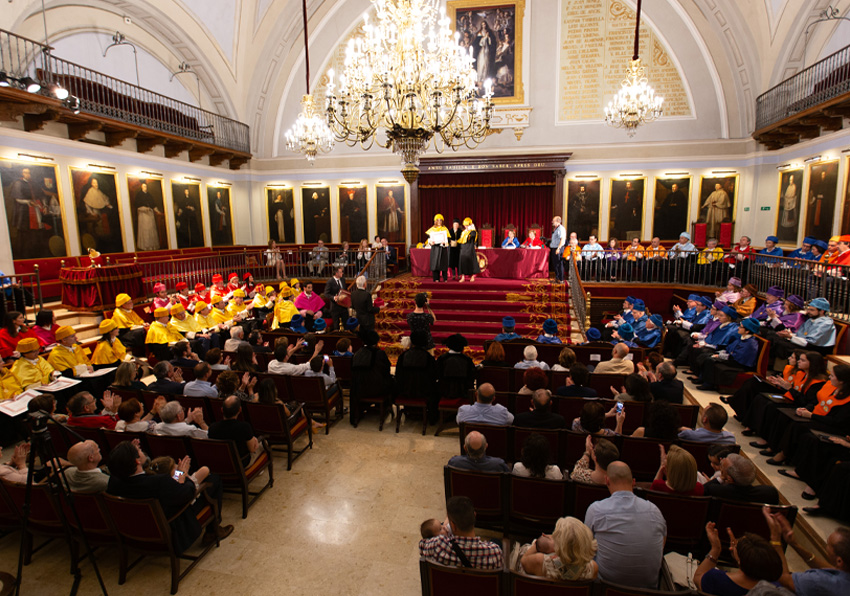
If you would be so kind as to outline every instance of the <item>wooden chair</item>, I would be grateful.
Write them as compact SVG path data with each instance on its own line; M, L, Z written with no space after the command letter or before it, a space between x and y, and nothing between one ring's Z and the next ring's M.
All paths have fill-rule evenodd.
M477 423L461 422L459 426L460 455L465 454L464 444L467 434L473 431L478 431L487 439L487 455L500 458L506 461L510 461L510 442L509 435L513 427L482 424Z
M97 444L103 454L107 454L109 452L110 448L103 435L101 429L75 426L70 426L68 431L66 434L66 440L70 446L80 441L73 433L81 436L85 440L92 440Z
M559 388L566 385L566 381L570 374L568 371L562 371L551 371L551 383L550 387L552 391L554 391Z
M108 389L114 394L122 398L122 402L127 401L134 398L141 401L139 391L134 389L120 388L111 385Z
M148 433L145 438L149 451L148 455L152 458L167 456L172 457L177 462L184 457L192 455L189 446L188 439L183 436L179 436L159 435ZM193 470L196 464L193 460Z
M318 415L325 423L325 434L329 434L330 426L343 418L343 402L341 389L329 396L326 390L323 378L318 377L293 376L289 378L292 394L298 396L298 400L303 402L308 412L313 416ZM335 415L331 419L331 410L335 410Z
M72 536L75 540L82 541L81 535L84 534L91 547L106 546L112 546L117 545L119 541L118 536L108 515L102 506L99 494L78 493L74 492L70 495L73 502L73 511L67 497L63 494L60 500L62 510L72 530ZM76 522L79 517L79 524ZM123 553L119 550L119 555Z
M652 481L655 476L660 465L660 454L659 445L663 445L667 450L673 441L662 441L650 438L622 436L620 440L620 460L628 464L636 481Z
M468 596L474 594L492 596L500 596L506 594L502 570L483 570L444 566L424 559L420 559L420 573L423 596Z
M637 495L653 503L659 508L667 523L667 539L665 543L665 552L674 551L686 555L690 552L695 552L701 541L711 504L711 497L684 496L650 490L636 489Z
M608 498L610 494L607 486L594 484L570 481L573 488L573 500L572 515L580 520L584 521L587 509L594 502Z
M273 450L277 446L284 446L287 453L287 471L291 470L294 460L313 446L312 429L312 423L301 405L287 417L282 405L278 404L272 405L253 402L243 402L243 408L255 432L264 437ZM293 444L306 433L308 439L307 444L298 451Z
M512 383L512 371L516 369L504 367L489 366L478 369L477 380L478 387L485 383L490 383L498 391L511 391Z
M505 533L514 536L533 538L544 532L551 532L558 520L566 514L569 497L569 483L563 480L555 480L536 478L526 478L508 474L505 481L507 486Z
M583 455L585 451L587 433L585 433L568 430L566 431L561 431L561 435L559 439L558 463L562 470L572 470L574 465Z
M770 536L769 528L763 516L762 508L765 504L734 501L715 497L712 502L711 509L707 518L714 521L717 528L731 528L737 538L747 532L751 532L761 536ZM781 506L777 505L769 505L772 511L781 513L785 516L792 528L795 522L798 511L796 506L792 505ZM728 553L729 539L728 532L719 532L723 550L720 558L730 561L732 556Z
M770 352L771 342L757 335L755 337L759 344L758 352L755 370L739 372L731 385L719 386L718 391L722 394L732 394L746 382L750 378L755 375L765 378L770 367Z
M17 508L4 488L2 483L0 483L0 532L7 534L21 529L21 515Z
M428 423L428 417L427 412L428 406L428 402L427 398L422 398L408 397L404 395L397 395L394 401L396 408L396 433L400 433L400 425L401 417L408 409L417 410L421 410L422 420L422 436L426 434Z
M255 375L258 379L258 383L267 378L272 380L275 384L278 394L278 399L284 402L293 399L293 391L289 383L290 379L295 378L288 375L275 374L269 373L256 373ZM303 401L299 396L298 401Z
M606 396L610 394L610 387L613 386L617 388L622 387L624 383L626 375L619 374L599 373L591 373L587 386L595 390L599 396Z
M76 443L78 440L69 441L67 432L62 424L50 422L47 426L51 439L52 443L57 455L62 458L67 458L67 452L71 445Z
M555 430L524 428L513 426L513 438L511 446L512 448L509 461L520 461L522 452L523 445L530 435L534 434L538 434L546 438L549 443L550 448L549 453L549 464L556 464L558 460L558 455L560 451L560 445L561 431Z
M710 478L715 472L708 458L708 452L714 445L710 443L697 442L693 441L686 441L678 440L677 444L684 449L693 455L697 464L698 470ZM735 453L740 453L740 445L723 445Z
M40 484L34 483L31 488L29 503L30 507L26 533L23 544L24 554L24 564L28 566L31 561L33 553L40 549L49 542L56 538L62 538L67 542L70 538L63 523L59 505L51 491L51 487L47 484ZM6 493L22 519L26 498L26 484L9 482L3 479L2 483ZM74 544L70 544L71 548L71 567L72 573L79 559L78 552ZM48 539L37 548L33 550L33 543L35 535Z
M594 581L576 582L556 582L546 579L523 574L510 570L507 575L507 593L516 596L593 596L595 585Z
M647 589L635 588L602 581L597 587L596 592L598 596L691 596L695 593L689 590L675 591L670 591Z
M206 421L210 421L215 419L209 405L209 398L197 396L192 396L178 395L173 398L180 403L187 412L191 409L200 408Z
M444 469L445 496L447 501L454 496L467 496L472 500L476 515L476 527L499 530L503 529L505 508L503 487L507 474L487 473L462 470L446 465Z
M191 449L194 454L193 463L199 466L206 466L221 478L225 490L240 492L242 496L242 515L243 519L247 518L248 510L267 489L273 486L274 482L273 473L273 458L268 445L261 442L260 448L263 452L246 468L234 441L203 439L189 439ZM251 492L249 488L250 483L261 475L264 471L268 471L268 480L259 491Z
M180 582L211 549L219 545L218 539L208 544L199 555L195 556L177 553L173 545L170 523L179 517L188 508L192 506L191 502L169 519L165 515L158 499L149 499L135 500L103 494L101 498L116 531L120 538L119 546L122 552L120 559L119 576L119 584L124 585L128 572L145 556L165 556L170 559L171 569L171 595L177 593ZM215 504L208 502L195 516L203 529L215 521L218 514ZM131 564L127 565L129 549L139 552L142 556ZM180 559L192 561L181 574Z

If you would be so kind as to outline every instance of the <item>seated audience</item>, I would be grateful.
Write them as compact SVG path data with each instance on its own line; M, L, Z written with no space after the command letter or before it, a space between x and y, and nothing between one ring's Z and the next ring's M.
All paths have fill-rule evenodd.
M73 466L64 470L65 476L72 491L84 493L97 493L106 491L110 477L98 466L102 459L101 451L97 443L91 439L73 444L68 450L67 459Z
M810 301L806 308L807 320L793 333L789 328L776 333L777 339L773 341L771 356L777 358L784 359L795 349L801 347L827 354L831 353L836 341L836 328L832 318L828 314L831 307L828 300L819 297Z
M176 342L172 348L172 359L170 360L171 364L177 367L182 367L193 368L201 360L191 349L189 342L185 341Z
M476 369L472 358L463 353L469 342L460 334L453 334L444 340L444 344L450 349L437 358L438 388L442 399L449 399L466 398L476 382Z
M204 397L218 397L218 392L215 386L209 380L212 374L212 369L208 363L204 362L200 362L192 369L196 379L185 384L183 394L187 396Z
M588 508L585 517L585 522L597 540L598 550L595 559L599 569L599 578L604 581L640 588L657 588L667 530L666 522L660 511L653 503L635 496L633 492L634 480L629 466L617 460L608 466L606 483L611 494L609 498L592 503Z
M16 351L20 356L14 363L10 370L22 389L34 384L40 385L49 384L54 374L59 375L45 359L39 356L40 346L38 340L33 337L25 337L18 342Z
M780 583L800 596L810 596L846 594L850 586L850 529L843 527L836 528L827 538L827 560L814 553L810 552L800 545L788 521L782 514L774 513L769 515L778 526L779 536L787 542L810 568L805 571L789 573L786 562L785 571L780 579ZM771 541L778 542L775 538L775 528L771 525ZM779 552L784 558L784 550Z
M558 362L551 367L551 370L556 371L562 371L569 372L572 365L576 363L577 359L574 351L568 347L564 347L559 354Z
M230 396L224 400L222 407L223 420L211 423L207 434L210 439L233 441L244 466L248 467L261 452L259 440L255 436L251 424L238 418L242 410L241 400L235 396Z
M574 481L597 484L606 484L607 468L613 462L618 460L620 456L618 448L610 440L599 438L594 445L592 436L588 435L585 442L585 451L582 457L575 464L569 477ZM593 464L593 469L589 468L591 460Z
M674 441L678 439L678 435L680 431L681 418L677 410L666 401L653 401L647 408L646 426L638 427L631 436L636 437L644 437L667 441Z
M119 330L112 319L105 319L100 323L98 328L101 338L96 345L93 353L91 359L92 364L95 368L117 366L122 363L127 355L127 350L118 338Z
M354 352L351 352L351 343L350 339L345 337L339 339L336 344L334 351L332 352L332 356L337 357L352 357Z
M537 367L533 367L525 370L523 374L523 381L524 385L516 392L521 395L532 395L536 390L548 387L549 383L549 378L545 371Z
M730 453L721 461L721 477L704 484L704 495L739 501L773 504L778 504L778 493L776 487L765 485L752 485L756 478L756 468L752 461L736 453Z
M587 433L593 435L610 436L621 434L623 423L625 419L625 412L616 412L616 406L606 413L603 404L598 401L588 401L584 406L580 416L572 420L571 431ZM616 417L616 429L612 430L605 427L605 419L612 416Z
M264 341L262 334L259 330L254 330L249 335L248 342L254 352L261 353L268 353L272 352L272 348L269 347L268 342Z
M515 364L514 368L526 369L527 368L538 367L544 370L549 370L549 365L544 362L538 361L538 353L536 347L529 345L523 349L523 360Z
M290 375L295 376L304 375L310 368L309 361L302 364L293 364L289 362L290 357L298 350L299 346L297 343L289 346L286 338L281 336L276 342L274 353L275 359L269 362L267 372L273 374ZM311 359L321 354L324 344L320 339L314 346Z
M84 372L93 372L93 368L89 359L82 347L77 340L76 332L72 326L64 326L59 328L56 332L57 345L51 351L47 358L47 362L56 370L67 376L78 376L76 366L84 367Z
M501 333L495 336L494 340L497 342L509 341L521 338L515 331L515 319L509 315L502 318L502 329Z
M72 426L78 426L88 428L104 428L114 431L117 421L115 412L121 404L121 398L113 395L110 391L105 391L101 400L104 407L100 415L96 413L97 403L92 394L84 391L76 394L69 399L66 406L69 414L67 425Z
M472 500L465 496L456 496L448 499L446 507L451 535L440 534L429 539L421 539L419 545L420 556L430 561L453 567L470 567L478 569L488 569L501 570L504 564L501 547L494 542L483 540L475 535L475 513ZM463 553L463 558L459 557L458 552Z
M491 383L484 383L478 389L476 393L476 400L473 404L460 406L456 419L458 424L464 422L497 425L509 425L513 423L514 419L514 415L508 411L506 407L499 404L493 403L495 395L495 390Z
M127 362L122 362L117 368L112 385L119 389L136 390L147 390L147 386L138 379L142 375L143 369L138 367L132 360Z
M684 397L684 386L683 382L677 379L677 372L675 366L669 362L662 362L656 366L655 371L656 381L650 383L649 388L654 400L663 400L673 404L682 404Z
M741 289L739 299L730 305L736 310L740 318L750 317L756 308L758 290L753 284L747 284Z
M561 344L562 342L558 335L558 324L553 318L547 318L542 325L542 334L539 335L536 340L538 343L557 344Z
M723 429L728 419L728 414L721 404L711 403L704 411L701 421L701 428L693 429L682 427L678 435L679 439L683 440L707 443L720 444L730 444L734 445L736 441L734 434Z
M258 381L256 376L252 377L247 372L243 373L241 379L237 373L232 371L224 371L217 376L215 385L217 392L217 398L224 399L233 394L243 401L253 401L255 392L254 389Z
M552 397L550 390L541 388L535 391L532 396L530 411L524 412L519 412L514 419L514 426L525 428L550 429L560 429L565 428L566 424L565 419L559 414L551 412Z
M618 343L612 349L612 356L611 360L600 362L594 370L594 374L623 374L627 375L634 372L634 361L625 359L629 352L629 347L623 343Z
M653 401L653 397L650 391L650 384L640 373L632 373L626 377L620 391L612 386L611 390L614 396L617 401L635 401L648 403Z
M60 327L55 322L55 317L53 311L43 308L36 314L35 320L35 324L30 331L31 335L37 338L41 346L47 346L55 344L57 340L55 334Z
M239 372L258 372L258 365L255 351L251 347L247 342L238 346L236 350L236 354L231 364L231 370Z
M494 341L490 343L485 352L484 359L479 366L486 367L513 367L510 363L505 361L505 352L503 347L499 341Z
M532 433L526 439L522 448L520 461L514 464L512 472L516 476L559 480L563 479L563 474L557 465L549 465L550 457L550 445L548 439L537 433Z
M174 367L170 362L164 361L160 361L154 366L152 372L157 379L144 390L161 394L183 395L185 384L182 377L182 371L178 368Z
M523 546L519 552L520 571L530 575L538 576L557 581L585 581L595 579L598 574L598 565L593 559L597 552L597 544L590 529L575 517L564 517L559 519L551 536L543 534L529 545Z
M373 330L368 330L360 333L364 344L354 355L352 359L352 379L350 393L350 423L356 427L359 420L360 408L360 399L367 397L382 397L387 404L391 399L393 392L393 378L391 372L391 364L386 352L379 347L380 336ZM450 355L445 353L441 359ZM468 357L461 354L454 354L458 356Z
M188 416L182 405L176 401L167 403L159 409L159 415L162 422L158 423L155 430L156 434L171 436L188 436L194 438L208 438L208 427L203 417L203 410L199 408L189 409ZM186 423L187 419L194 424Z
M595 389L586 386L590 378L590 373L585 365L577 361L575 364L571 366L570 373L566 380L566 385L558 388L555 393L559 396L566 397L596 397L597 393Z
M664 325L663 318L657 313L649 317L646 321L642 329L636 330L635 334L636 338L636 342L639 346L647 348L655 348L661 340L662 336L662 329Z
M310 369L303 375L309 377L321 377L324 381L325 387L329 395L339 390L336 384L337 379L332 360L326 356L316 356L309 361ZM326 362L328 367L328 373L323 372ZM327 357L327 363L325 360Z
M27 482L28 471L27 460L30 447L29 443L23 443L15 446L13 454L7 463L0 464L0 479L15 483L23 484ZM2 456L2 447L0 447L0 459Z
M719 386L730 385L734 384L739 373L752 370L758 362L759 342L754 335L760 330L760 324L754 319L748 316L737 329L738 337L731 340L724 352L714 354L703 362L700 377L701 383L696 389L704 391L717 390Z
M696 460L689 452L676 445L671 445L666 453L664 446L660 444L661 462L657 473L651 485L651 490L689 496L702 496L704 491L703 485L698 482L698 473Z
M244 338L244 327L236 325L230 329L230 338L226 340L223 349L227 352L236 352L240 345L246 345L250 346Z
M163 396L158 396L155 400L153 405L151 411L145 414L143 405L138 399L134 398L122 402L118 408L118 421L115 426L115 430L121 432L154 432L156 424L154 417L158 415L159 411L167 402Z
M729 454L733 452L730 447L721 445L712 445L708 451L708 460L714 472L710 478L698 471L698 476L700 483L705 484L711 480L718 479L722 482L721 472L722 466L722 462Z
M290 407L294 409L301 405L296 401L291 401L287 404L279 399L277 387L272 379L266 378L258 383L257 388L257 402L266 405L276 405L282 407L285 415L288 419L292 415ZM314 431L325 427L326 423L320 423L310 418L308 413L302 408L300 414L310 420ZM299 421L291 421L291 423L296 423Z
M510 468L503 459L489 456L486 455L487 442L485 436L475 430L466 435L464 442L464 447L465 455L458 455L454 456L448 461L448 465L459 469L483 472L491 472L496 473L509 472Z
M220 348L212 348L205 355L204 359L210 366L213 371L221 371L230 370L230 357L226 356L222 361L222 353Z

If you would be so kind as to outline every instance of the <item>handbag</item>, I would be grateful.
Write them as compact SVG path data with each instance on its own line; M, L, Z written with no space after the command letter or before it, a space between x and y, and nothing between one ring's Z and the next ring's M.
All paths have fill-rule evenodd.
M351 298L351 293L345 289L341 289L336 296L336 303L340 306L346 308L350 308L352 303Z

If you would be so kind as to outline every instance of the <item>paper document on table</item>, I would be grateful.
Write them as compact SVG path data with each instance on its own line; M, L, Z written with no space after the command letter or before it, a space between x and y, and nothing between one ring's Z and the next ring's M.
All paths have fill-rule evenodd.
M108 367L106 368L98 369L91 372L87 372L77 375L81 378L94 378L98 377L103 376L113 371L117 370L117 367Z
M60 391L72 387L81 383L79 380L67 377L60 377L56 379L56 380L49 384L41 387L42 390L51 392L54 391Z
M41 395L40 392L30 389L10 399L0 402L0 411L12 417L25 413L28 407L28 403L35 397Z

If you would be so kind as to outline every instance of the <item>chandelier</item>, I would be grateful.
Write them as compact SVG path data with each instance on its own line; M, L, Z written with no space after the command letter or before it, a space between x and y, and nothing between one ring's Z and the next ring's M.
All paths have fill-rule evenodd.
M304 154L312 166L317 152L329 152L334 146L333 135L321 116L317 113L314 99L310 92L310 76L306 1L302 0L302 8L304 32L305 52L306 86L307 92L302 98L301 103L302 109L293 125L285 134L286 148L291 151Z
M447 147L456 150L463 146L474 148L487 136L493 111L492 96L492 81L477 81L473 55L460 47L457 34L453 34L444 7L437 20L437 0L371 0L376 9L377 25L371 25L367 19L364 26L365 36L350 40L345 53L344 65L337 90L332 69L328 72L327 103L327 122L337 140L351 146L359 145L366 151L374 144L402 155L404 178L412 183L418 177L420 156L432 144L439 154Z
M663 97L656 96L653 89L648 83L639 55L639 33L641 9L641 0L637 0L637 8L636 25L634 47L634 54L621 87L618 93L605 109L605 122L617 128L625 128L628 135L633 137L637 127L642 124L652 122L663 114Z

